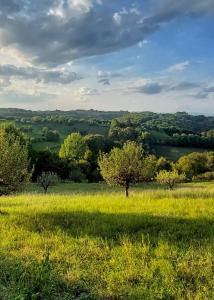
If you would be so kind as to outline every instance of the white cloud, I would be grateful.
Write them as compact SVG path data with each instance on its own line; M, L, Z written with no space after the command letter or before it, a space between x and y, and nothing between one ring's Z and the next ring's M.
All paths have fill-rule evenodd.
M69 0L69 4L71 8L74 8L85 11L86 12L90 10L93 6L93 1L89 0Z
M87 97L93 96L98 94L98 91L95 89L90 88L86 87L80 87L74 92L74 96L80 101L85 101L89 98Z
M49 15L61 18L65 17L64 16L64 6L63 8L64 1L62 0L58 0L57 4L49 9L48 14L46 15L50 16Z
M190 60L189 62L188 60L171 66L166 70L169 72L181 72L185 70L189 65L190 67Z
M119 25L120 25L122 20L122 16L117 12L118 13L114 13L113 18L116 24Z

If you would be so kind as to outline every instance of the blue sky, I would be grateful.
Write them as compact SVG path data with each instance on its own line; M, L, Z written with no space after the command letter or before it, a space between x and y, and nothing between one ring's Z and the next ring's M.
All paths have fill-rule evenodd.
M5 107L17 107L31 109L83 109L118 110L168 112L184 111L200 114L214 114L214 108L214 4L213 0L179 0L145 0L127 1L97 0L0 0L0 106Z

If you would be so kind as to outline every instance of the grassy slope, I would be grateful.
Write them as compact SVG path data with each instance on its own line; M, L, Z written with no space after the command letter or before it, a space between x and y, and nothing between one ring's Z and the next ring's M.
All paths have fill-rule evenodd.
M184 185L175 191L171 192L149 186L142 189L138 187L132 191L132 196L127 200L117 190L113 193L102 185L95 185L91 186L83 185L60 186L55 192L68 192L72 190L75 194L63 194L36 195L28 194L11 197L0 198L0 299L133 299L214 299L214 267L214 190L213 183L199 183L190 185Z
M201 148L187 147L166 146L165 146L159 145L155 147L155 152L158 157L163 156L167 158L167 159L174 160L174 161L179 159L181 156L186 155L192 152L199 152L210 151L210 149Z

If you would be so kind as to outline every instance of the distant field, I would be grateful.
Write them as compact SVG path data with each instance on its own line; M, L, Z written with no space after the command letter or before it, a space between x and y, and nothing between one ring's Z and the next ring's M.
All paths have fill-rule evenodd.
M159 145L155 147L155 151L158 157L159 156L163 156L171 160L177 160L182 156L188 154L192 152L203 152L207 150L203 148L185 147L167 146L166 146ZM209 150L210 152L210 149Z
M0 198L0 299L5 300L57 299L61 300L80 299L195 299L214 299L214 183L183 184L173 192L167 191L157 185L144 185L133 188L129 199L125 199L122 189L109 188L103 184L63 184L52 189L48 195L32 193L38 191L36 186L32 185L27 194Z
M74 125L70 126L67 126L63 124L48 123L36 124L28 124L33 127L32 128L32 132L28 133L29 136L33 138L41 138L42 136L42 129L47 126L49 130L56 130L60 133L60 138L59 142L45 142L47 141L33 143L33 145L34 149L39 150L43 150L47 148L58 151L62 142L70 133L74 132L78 132L86 134L103 134L103 135L107 134L108 130L108 128L104 126L92 125L87 124L83 123L78 123ZM16 122L16 126L21 127L24 125L21 123Z

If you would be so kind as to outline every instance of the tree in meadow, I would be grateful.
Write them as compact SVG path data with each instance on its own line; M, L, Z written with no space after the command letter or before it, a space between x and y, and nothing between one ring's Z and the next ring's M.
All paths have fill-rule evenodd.
M99 156L98 162L101 172L101 174L105 181L110 185L117 185L125 187L125 194L127 198L129 195L129 190L130 184L135 183L141 182L143 177L144 172L143 167L143 151L142 147L135 142L128 142L124 144L123 149L117 148L113 148L109 154L104 153Z
M186 178L185 174L179 174L177 170L168 171L164 170L162 170L157 174L156 179L158 183L167 185L170 190L173 190L176 183L179 183L184 182Z
M56 173L48 172L43 172L37 179L37 184L44 189L44 192L47 193L49 187L57 185L58 181L59 183L59 178L57 174Z

